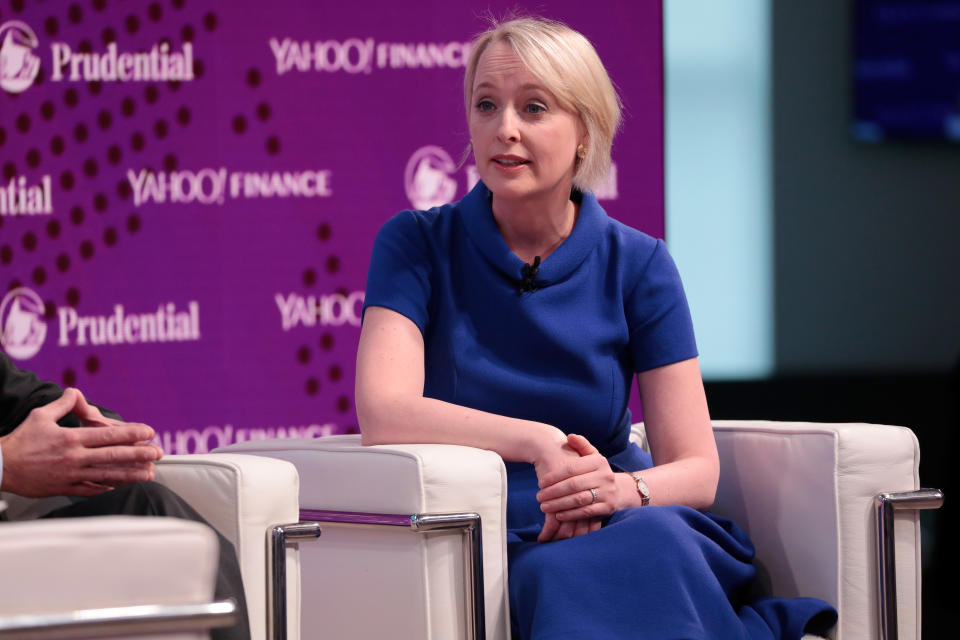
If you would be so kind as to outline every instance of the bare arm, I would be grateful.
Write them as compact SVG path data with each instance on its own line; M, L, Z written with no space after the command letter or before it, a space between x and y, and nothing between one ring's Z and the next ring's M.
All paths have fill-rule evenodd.
M680 504L703 510L708 509L713 503L719 475L719 462L698 364L695 358L642 372L638 377L647 434L655 466L641 473L651 492L651 503L663 505ZM641 505L635 482L628 473L612 473L607 462L588 441L578 436L570 436L571 444L582 456L579 461L568 463L568 476L543 476L541 485L543 489L538 496L545 512L556 513L560 521L608 515L617 510ZM590 488L598 488L599 501L591 503Z
M638 377L640 392L643 404L644 422L655 467L642 473L651 490L652 502L656 504L682 504L703 510L709 509L714 500L719 474L719 460L698 363L695 358L641 373ZM631 486L634 497L637 493L634 482Z
M364 444L411 443L442 443L466 445L495 451L505 460L543 464L566 446L566 435L555 427L541 423L511 418L476 410L423 396L424 382L424 347L422 335L416 325L403 315L384 307L369 307L365 313L357 356L356 405Z

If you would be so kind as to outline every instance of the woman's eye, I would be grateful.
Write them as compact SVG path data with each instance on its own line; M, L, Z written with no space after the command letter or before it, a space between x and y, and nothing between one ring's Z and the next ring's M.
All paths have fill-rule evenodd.
M494 104L489 100L480 100L477 105L478 110L483 111L489 111L494 108Z
M537 103L529 103L526 108L527 112L533 114L537 114L542 113L546 111L546 107L544 105Z

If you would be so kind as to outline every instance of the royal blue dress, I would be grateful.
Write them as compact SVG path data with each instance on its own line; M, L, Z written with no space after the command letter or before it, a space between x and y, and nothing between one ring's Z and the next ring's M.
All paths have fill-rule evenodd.
M374 241L364 307L385 306L407 317L423 332L425 350L425 396L492 413L551 424L568 433L583 434L607 457L615 471L638 471L652 466L650 456L628 441L631 418L627 405L633 374L697 356L690 315L678 273L663 243L608 217L592 194L573 194L580 202L579 216L569 237L540 265L531 290L520 293L524 264L506 245L494 221L489 190L480 182L462 201L425 211L403 211L386 222ZM508 463L508 567L512 627L514 639L746 639L799 638L803 632L822 633L836 622L835 610L820 600L760 598L750 595L755 575L752 544L729 520L680 506L652 506L617 511L600 530L580 537L541 544L535 542L544 517L536 500L537 480L531 464Z

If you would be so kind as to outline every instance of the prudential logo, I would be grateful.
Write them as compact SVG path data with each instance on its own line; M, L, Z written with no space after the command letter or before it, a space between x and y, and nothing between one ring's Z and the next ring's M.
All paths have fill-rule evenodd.
M39 42L33 30L25 23L18 21L8 21L0 25L0 86L9 93L16 94L21 93L32 85L39 71L41 59L32 52L38 47Z
M47 326L43 319L44 304L40 297L32 290L22 287L10 290L0 302L0 344L8 355L15 359L24 360L31 358L38 353L44 342L47 330Z
M404 182L406 194L412 205L418 209L429 209L452 201L456 192L458 182L450 175L456 172L457 167L448 153L440 147L429 145L417 149L408 161L405 171Z

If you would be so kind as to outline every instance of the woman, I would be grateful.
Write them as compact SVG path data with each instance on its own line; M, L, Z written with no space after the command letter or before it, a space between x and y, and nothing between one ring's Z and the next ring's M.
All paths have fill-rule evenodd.
M498 25L477 38L467 65L464 89L472 147L481 181L462 201L427 211L404 211L387 222L378 234L372 255L358 357L356 400L364 444L416 442L452 443L494 450L506 461L508 472L509 581L514 638L750 638L799 637L810 619L832 625L832 610L819 600L759 601L748 607L729 600L747 590L754 574L751 543L730 522L699 512L712 505L718 477L718 460L697 361L690 317L677 272L662 243L608 218L590 192L609 168L612 139L620 118L619 101L602 64L586 38L557 22L523 18ZM627 403L632 374L637 373L652 458L628 442L630 419Z

